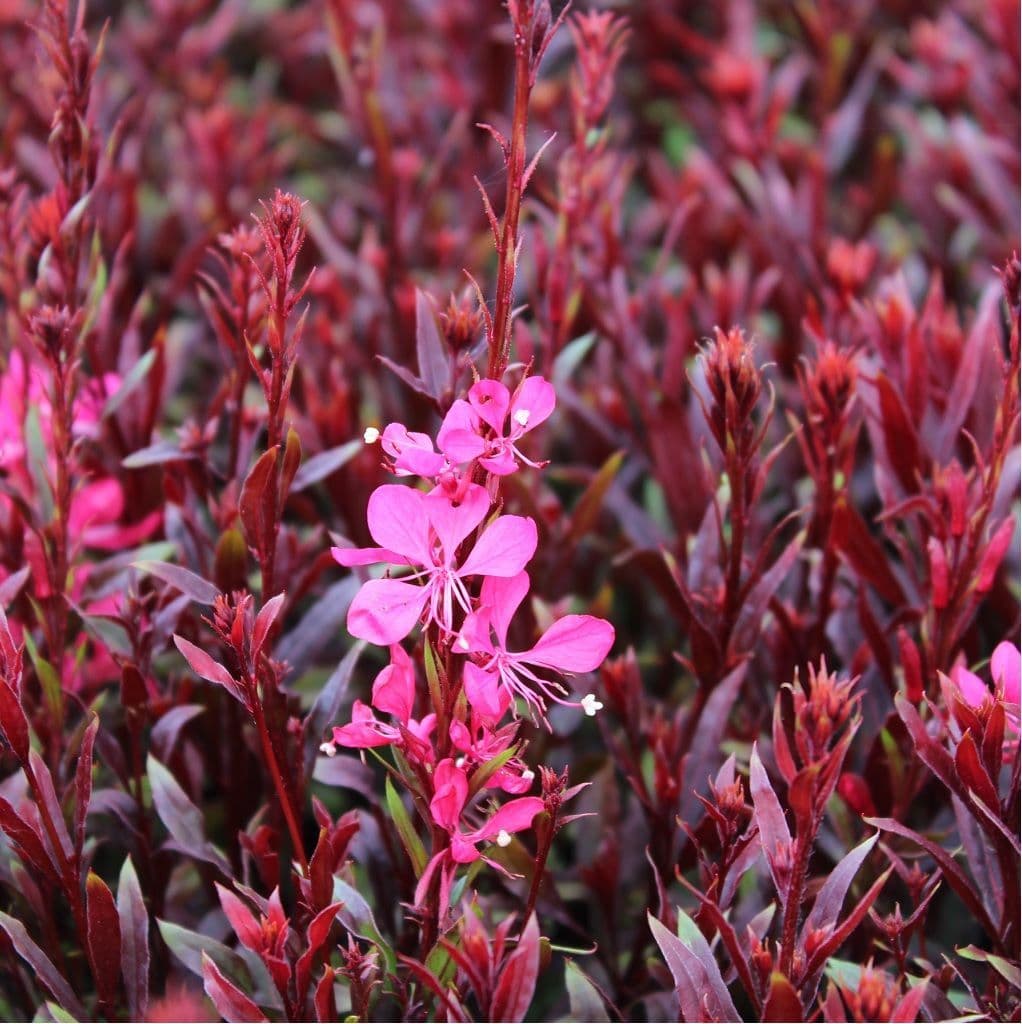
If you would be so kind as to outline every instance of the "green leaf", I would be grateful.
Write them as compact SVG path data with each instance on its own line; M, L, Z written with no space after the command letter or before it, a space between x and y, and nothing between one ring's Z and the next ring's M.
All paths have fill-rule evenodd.
M43 437L38 409L33 405L28 411L24 425L28 467L35 491L35 496L39 506L41 522L45 525L53 521L54 511L54 499L47 470L48 462L47 447Z
M417 876L421 876L427 864L427 854L404 805L388 774L385 783L385 796L388 812L397 830L403 846L411 861Z
M570 1011L566 1019L570 1021L585 1022L607 1022L609 1019L604 1002L597 988L584 972L570 959L565 959L565 980L569 1001Z
M54 667L44 658L40 655L30 632L26 630L24 634L24 643L42 687L43 697L51 716L58 725L63 722L64 712L64 697L60 678Z
M552 382L556 387L566 384L594 345L598 335L594 332L588 332L566 344L554 360L551 376Z
M569 541L576 542L592 531L604 502L607 493L624 460L625 452L621 450L612 454L594 476L576 504L573 511L567 537Z

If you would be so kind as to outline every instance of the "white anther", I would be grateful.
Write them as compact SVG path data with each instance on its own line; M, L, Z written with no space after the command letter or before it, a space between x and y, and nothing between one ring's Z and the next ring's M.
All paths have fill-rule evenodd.
M529 410L525 409L519 409L514 414L513 418L517 424L523 427L527 426L531 415Z
M463 634L458 637L456 643L459 648L465 651L470 651L470 644L467 638Z
M585 696L580 703L585 714L590 717L594 717L604 707L603 703L598 700L595 694L590 693Z
M497 845L503 848L509 846L512 840L512 836L507 831L502 829L498 833L496 839Z
M380 432L376 427L367 427L364 432L363 437L364 442L369 445L374 444L379 440Z
M464 766L465 762L465 757L458 757L455 761L455 766L460 769Z
M535 776L535 772L530 769L525 769L521 774L521 779L526 782L530 783L534 780Z
M332 741L328 741L321 744L319 749L321 753L328 757L332 757L336 755L337 751L336 745Z

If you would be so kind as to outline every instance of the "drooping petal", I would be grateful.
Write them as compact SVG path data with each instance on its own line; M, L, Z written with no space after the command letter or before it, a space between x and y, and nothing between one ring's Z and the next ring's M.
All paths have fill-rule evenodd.
M504 427L510 402L510 395L507 388L499 382L491 379L483 379L473 385L468 394L468 400L476 414L500 436L505 435Z
M367 507L367 520L370 533L378 545L405 556L415 564L428 565L433 564L428 537L429 520L423 503L425 495L416 489L398 484L385 484L377 488L370 496Z
M543 800L537 797L523 797L506 802L473 836L483 839L495 838L501 831L511 834L528 828L537 814L543 811L545 806Z
M430 804L431 813L436 824L443 828L451 830L457 827L468 793L468 785L467 776L463 769L457 767L452 759L446 758L437 764L434 775L434 795Z
M465 463L479 457L487 447L478 430L479 420L469 403L461 399L453 403L444 419L437 437L437 446L453 464Z
M590 615L567 615L553 623L544 633L530 651L521 653L519 659L528 663L542 665L559 671L576 672L593 671L602 663L614 642L615 632L610 622Z
M464 691L471 707L479 714L489 719L499 719L508 710L509 698L505 688L501 686L498 672L486 670L468 661L464 667Z
M379 710L392 714L403 724L407 724L410 718L415 696L415 676L413 664L409 656L399 644L393 644L390 649L391 653L391 663L376 676L372 692L372 705Z
M391 579L371 580L364 584L352 602L347 615L347 629L353 636L381 646L388 646L398 643L413 629L421 614L430 591L429 586L420 586Z
M506 650L507 644L507 634L511 620L528 593L530 582L528 573L523 571L511 577L490 576L485 579L480 594L480 611L478 615L487 617L495 632L501 649Z
M330 551L334 560L344 567L351 567L378 563L407 564L408 560L405 556L386 548L379 547L349 548L332 547Z
M512 401L510 409L512 434L518 436L544 422L552 413L556 404L556 395L553 386L542 376L532 376L523 380Z
M456 502L451 500L451 496L438 486L424 498L424 504L430 523L440 540L446 564L451 564L458 546L483 521L490 507L490 498L485 488L477 484L470 484Z
M454 863L465 864L471 863L479 859L480 854L471 838L460 833L455 833L451 838L450 853Z
M489 472L497 476L507 476L517 471L519 465L513 453L508 445L503 445L495 451L479 460L479 464Z
M390 423L381 436L381 445L385 452L392 457L395 469L399 475L413 474L429 478L434 477L443 471L445 464L445 458L434 450L432 439L425 433L409 431L402 423Z
M990 692L986 684L976 675L958 663L952 669L951 676L964 702L972 707L979 707L988 696Z
M991 658L991 676L995 686L1000 688L1003 692L1005 701L1010 704L1018 705L1020 701L1020 674L1022 674L1022 655L1017 647L1012 643L1005 641L998 645Z
M376 719L371 709L362 701L356 700L353 705L351 722L343 726L335 727L332 734L333 742L338 745L355 748L367 748L388 745L399 739L398 731Z
M537 529L534 521L527 517L505 515L499 517L486 529L458 572L459 576L476 575L511 577L522 571L535 552L537 544Z

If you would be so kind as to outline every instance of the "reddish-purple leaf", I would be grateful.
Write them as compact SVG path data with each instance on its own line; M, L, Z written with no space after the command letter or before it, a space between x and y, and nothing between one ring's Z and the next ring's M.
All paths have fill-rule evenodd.
M774 867L778 856L786 857L791 845L791 834L779 800L773 789L754 743L750 761L750 791L754 807L754 817L760 833L761 842L779 898L783 901L786 897L786 878Z
M921 465L918 440L915 428L898 393L885 374L879 373L874 381L878 394L883 436L887 459L903 489L910 494L917 490L916 471Z
M188 569L168 562L147 560L142 560L131 563L135 568L150 575L155 576L174 587L193 600L203 605L212 605L219 594L218 588L212 583Z
M924 979L911 987L908 992L904 994L892 1011L890 1019L891 1024L914 1024L917 1020L923 1001L927 994L928 980Z
M269 542L270 518L273 508L273 482L276 474L278 445L264 453L251 469L243 484L239 501L239 512L245 538L250 547L265 555Z
M0 912L0 927L4 930L18 954L34 972L34 976L56 1000L60 1007L66 1010L79 1020L86 1019L86 1012L69 984L38 945L34 942L21 922L5 913Z
M93 748L99 724L98 716L93 716L84 733L79 754L75 777L76 802L75 807L75 853L80 857L84 847L86 818L92 791Z
M17 695L6 680L0 680L0 731L17 758L23 764L28 760L30 743L28 721Z
M253 627L252 652L253 659L257 658L262 649L268 635L281 610L287 593L283 592L268 600L259 611Z
M0 828L15 845L18 855L26 864L47 877L56 885L60 886L61 878L59 869L54 863L48 850L46 841L36 830L31 820L18 812L6 799L0 796Z
M955 766L962 781L988 808L1000 812L1000 803L997 791L983 764L971 732L967 730L959 741L955 755Z
M86 880L87 942L90 963L101 1002L112 1008L117 995L121 970L121 943L118 911L112 893L104 881L90 870Z
M203 679L221 685L239 701L247 706L247 702L240 685L226 668L217 662L213 658L200 648L176 634L173 638L175 645L188 662L192 670Z
M804 1018L801 1004L797 992L788 979L782 974L774 971L770 979L770 987L763 1007L761 1020L765 1022L782 1022L782 1024L792 1024L792 1022L801 1022Z
M435 399L440 399L450 385L451 371L449 353L439 332L432 303L429 297L420 289L416 289L416 351L419 376L428 394Z
M71 838L68 832L62 809L56 794L49 769L36 750L30 750L28 760L34 782L33 787L36 797L45 807L52 822L61 848L60 852L66 861L70 861L75 853Z
M148 1006L150 953L149 948L149 919L136 871L129 855L120 872L117 891L117 906L121 944L121 971L130 1019L144 1020Z
M534 913L528 921L515 950L508 958L497 982L490 1007L490 1020L518 1022L523 1020L533 999L539 968L539 929Z
M858 511L842 499L835 506L833 518L831 539L836 548L842 553L859 576L870 583L889 604L899 607L905 603L904 591L890 567L884 549L873 537Z
M848 891L862 864L871 852L877 841L879 832L865 840L844 856L827 877L816 898L815 902L803 928L803 937L812 929L821 930L831 929L836 923Z
M205 991L224 1020L232 1024L257 1024L268 1020L252 999L225 977L207 954L202 952L202 973Z

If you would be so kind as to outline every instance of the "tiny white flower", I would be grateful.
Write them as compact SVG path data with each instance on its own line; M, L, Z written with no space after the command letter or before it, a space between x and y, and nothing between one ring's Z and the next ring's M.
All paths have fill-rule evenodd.
M597 698L594 694L590 693L585 696L580 703L585 714L590 717L594 717L604 706Z
M530 411L526 409L519 409L514 414L513 418L517 424L523 427L527 426L530 418Z
M512 840L512 836L507 831L502 829L498 833L496 839L497 845L503 848L509 846Z
M380 431L375 427L367 427L364 432L363 437L364 442L370 445L376 443L380 436Z
M336 745L332 741L328 741L321 744L319 748L322 754L328 757L332 757L336 755L337 751Z

